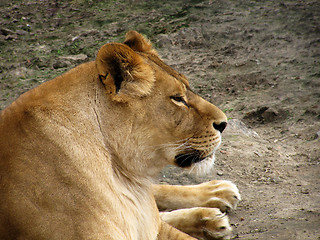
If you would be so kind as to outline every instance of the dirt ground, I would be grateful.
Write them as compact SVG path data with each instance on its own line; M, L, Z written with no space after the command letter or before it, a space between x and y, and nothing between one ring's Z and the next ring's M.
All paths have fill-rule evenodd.
M130 29L138 30L150 38L165 61L188 77L194 90L224 110L229 118L228 128L223 135L223 142L218 152L214 171L206 176L195 176L174 167L164 169L158 182L177 184L194 184L213 179L225 179L234 181L240 189L242 199L236 211L229 214L234 231L233 239L281 239L311 240L320 239L320 2L316 0L294 1L234 1L230 0L182 1L91 1L87 0L63 1L0 1L0 109L4 108L23 92L66 71L84 61L93 60L99 47L106 42L123 40L126 31Z

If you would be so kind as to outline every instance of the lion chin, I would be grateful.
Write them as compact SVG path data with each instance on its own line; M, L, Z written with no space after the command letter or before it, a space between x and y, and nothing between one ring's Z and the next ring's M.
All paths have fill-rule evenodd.
M195 150L190 153L182 154L177 155L175 158L175 165L189 171L191 173L198 175L206 175L210 173L213 169L214 167L215 157L215 153L218 148L219 148L221 140L219 143L214 149L214 150L205 156L198 150Z
M206 175L212 171L214 167L215 157L215 152L213 152L209 155L201 158L198 154L191 155L189 154L181 154L176 156L175 159L175 165L176 165L184 169L189 171L191 173L198 175Z
M191 172L197 175L204 175L208 174L212 171L214 167L215 157L215 153L213 153L201 161L194 164L190 170L190 172Z

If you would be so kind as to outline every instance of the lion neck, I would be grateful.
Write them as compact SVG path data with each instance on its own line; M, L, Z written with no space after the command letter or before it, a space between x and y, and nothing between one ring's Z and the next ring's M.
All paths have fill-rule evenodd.
M106 97L105 89L101 86L96 88L94 112L96 116L96 123L99 130L105 146L105 149L108 153L110 157L111 167L116 174L115 177L134 185L149 185L153 178L157 176L163 166L162 164L158 166L153 163L154 153L147 145L148 134L150 134L147 130L143 131L143 120L139 124L139 117L133 112L128 112L128 106L124 103L115 103L110 99Z

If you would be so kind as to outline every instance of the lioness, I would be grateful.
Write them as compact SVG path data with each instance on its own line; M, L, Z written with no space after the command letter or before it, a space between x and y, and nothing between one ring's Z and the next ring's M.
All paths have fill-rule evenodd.
M211 168L214 160L214 153L221 141L221 133L226 126L226 116L222 111L192 92L187 79L164 63L148 41L135 31L129 31L124 43L110 43L101 47L95 61L82 64L66 73L27 92L1 112L0 123L0 239L146 239L195 239L169 225L170 224L198 238L227 238L231 230L228 220L216 207L224 211L228 208L234 208L240 198L238 190L230 181L214 181L194 186L180 186L152 185L152 180L165 165L174 164L183 168L192 168L202 170ZM156 203L160 209L177 210L170 212L162 213L161 220Z

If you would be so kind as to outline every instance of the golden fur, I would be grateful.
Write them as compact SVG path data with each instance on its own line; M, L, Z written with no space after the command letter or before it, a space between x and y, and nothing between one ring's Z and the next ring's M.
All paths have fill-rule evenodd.
M231 235L231 231L232 229L228 221L228 217L224 214L217 208L206 208L197 207L193 208L175 210L170 212L160 212L161 219L178 229L183 231L186 233L199 239L220 239L229 238Z
M192 92L186 78L162 62L149 42L136 32L130 30L124 43L112 43L102 46L97 55L96 61L83 64L58 77L39 86L22 95L0 114L0 239L172 239L188 239L189 237L160 220L159 213L153 196L154 192L160 191L159 195L164 194L171 187L165 187L152 191L151 181L163 167L169 164L175 164L185 168L206 169L213 165L214 152L221 142L221 133L225 126L226 116L218 108Z

